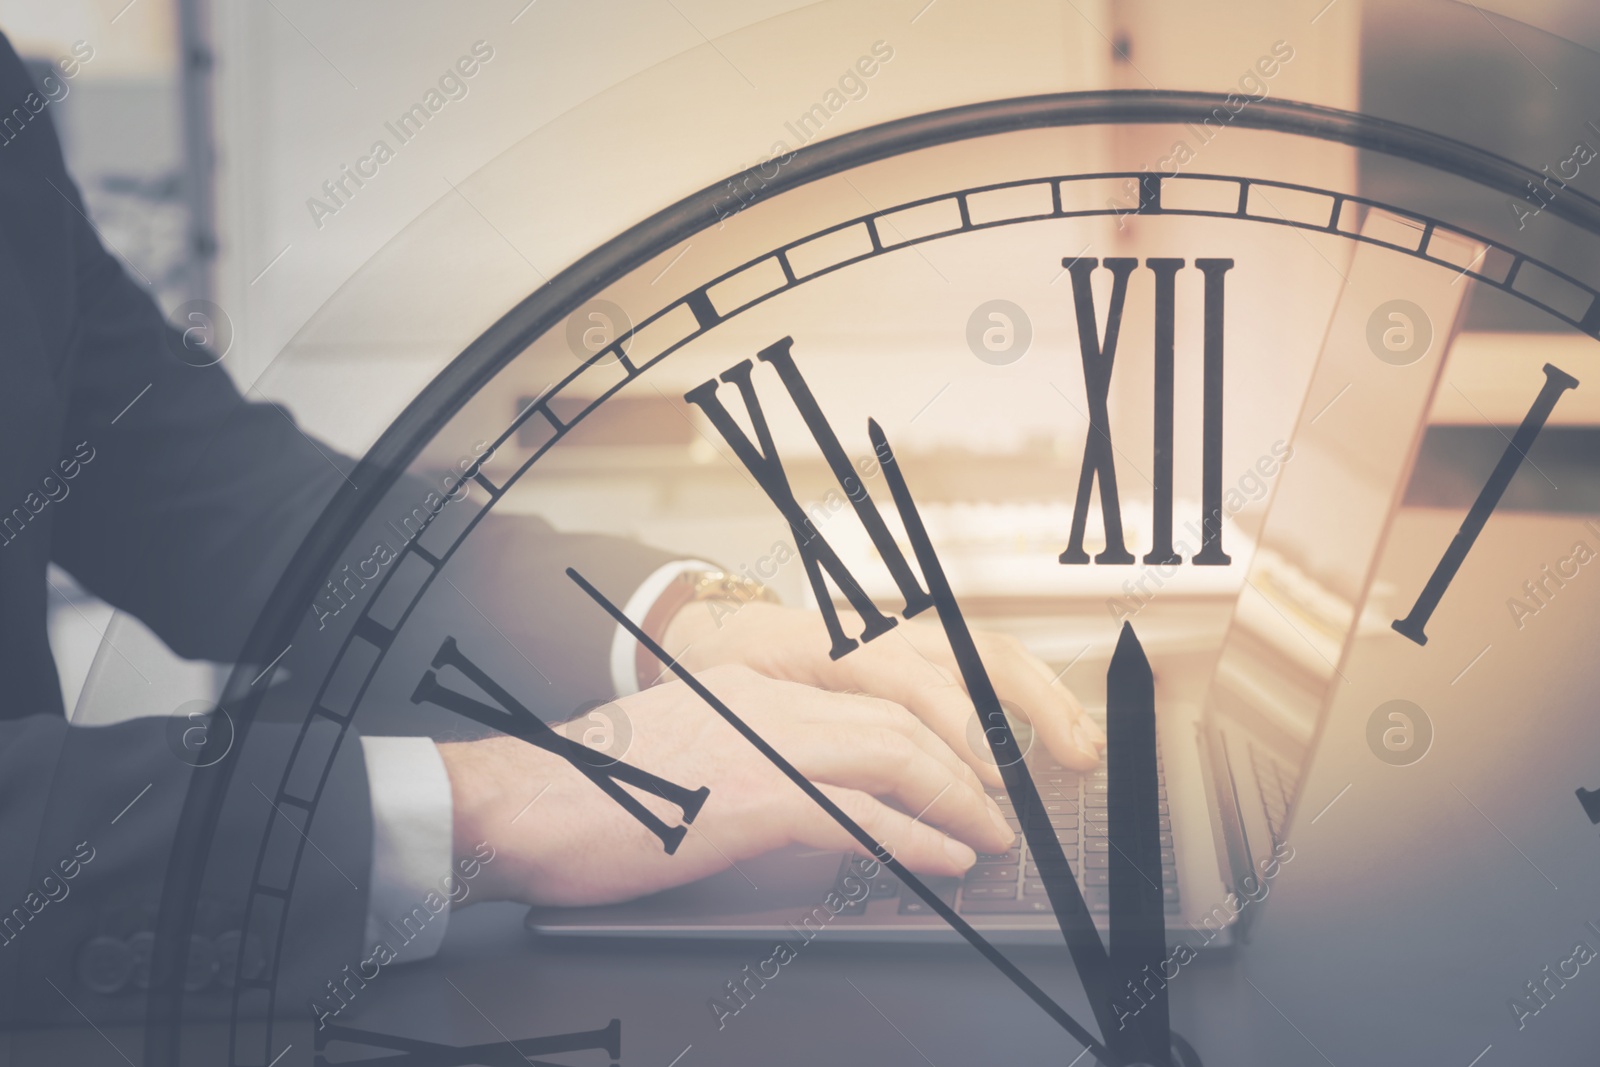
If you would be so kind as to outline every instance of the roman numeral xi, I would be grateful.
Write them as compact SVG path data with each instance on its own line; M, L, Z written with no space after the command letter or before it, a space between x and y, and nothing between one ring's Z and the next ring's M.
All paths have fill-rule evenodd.
M868 642L892 628L897 621L882 614L819 532L796 499L780 459L751 377L754 364L746 359L724 372L719 380L737 386L758 441L753 444L718 397L718 380L710 380L686 392L685 399L700 408L788 523L832 642L830 656L837 661L860 644L845 634L822 574L825 570L865 624L859 639ZM773 366L906 601L903 615L908 618L933 605L932 597L921 585L898 547L790 355L792 337L786 337L758 353L758 359Z

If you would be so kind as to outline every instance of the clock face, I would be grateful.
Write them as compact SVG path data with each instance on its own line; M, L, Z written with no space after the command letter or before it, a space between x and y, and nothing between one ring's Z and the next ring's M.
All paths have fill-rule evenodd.
M718 795L629 759L653 724L570 679L559 642L528 648L509 637L538 615L552 632L609 632L630 592L599 556L515 558L496 520L537 515L559 529L628 537L760 583L821 615L820 648L846 659L913 617L942 628L979 712L969 743L1003 772L1042 886L1010 913L966 908L983 895L912 877L884 851L867 877L944 926L916 958L986 1006L994 1025L921 1011L898 1038L892 976L908 950L890 940L835 938L858 988L807 984L804 939L761 936L637 958L559 935L606 922L606 909L545 909L476 971L423 967L379 972L319 1025L279 953L316 923L295 900L314 853L263 822L230 1008L229 1064L291 1063L753 1062L739 1015L770 1010L806 1062L882 1047L887 1062L953 1062L1017 1044L1071 1062L1132 1060L1119 1022L1147 1023L1125 945L1153 952L1183 1056L1238 1063L1283 1037L1347 1051L1341 1019L1366 1018L1376 1045L1419 1062L1572 1025L1539 968L1575 960L1600 853L1576 707L1588 682L1578 625L1596 606L1583 572L1600 539L1571 513L1568 529L1529 525L1562 474L1539 462L1586 375L1600 321L1593 256L1569 255L1600 232L1590 200L1563 193L1543 208L1576 235L1565 260L1540 259L1504 206L1528 178L1514 165L1392 125L1313 107L1155 92L1033 98L922 116L777 155L623 233L542 287L481 335L401 416L304 547L226 701L245 750L251 721L298 723L301 743L275 759L280 781L254 781L298 829L331 818L318 784L351 733L465 739L502 731L565 759L593 782L592 799L648 831L637 846L674 856ZM1098 881L1088 845L1064 855L1041 813L1058 769L1029 751L1028 709L999 704L970 631L1013 633L1108 721L1110 778L1155 790L1158 720L1163 814L1113 808L1108 832L1124 844ZM179 840L188 876L162 910L175 935L225 849L206 834L206 807L236 789L225 763L193 793ZM1462 936L1501 941L1505 908L1553 916L1489 978L1457 978ZM1469 447L1428 421L1483 405L1468 371L1502 356L1515 381ZM727 871L746 912L808 911L793 890ZM1370 989L1319 988L1313 961L1347 956L1367 952ZM636 1018L613 996L622 973L659 975L659 996ZM1496 316L1536 322L1540 358L1493 341ZM809 784L751 729L746 756ZM175 1063L199 1058L178 1028L151 1019ZM1394 197L1365 195L1362 166L1381 156ZM1245 982L1208 968L1226 943L1246 958ZM1111 906L1132 917L1108 958L1101 933ZM707 689L705 715L743 723ZM767 977L731 1000L747 963ZM1086 842L1096 805L1092 780L1082 800ZM1441 963L1419 992L1416 959ZM1052 855L1080 877L1051 876Z

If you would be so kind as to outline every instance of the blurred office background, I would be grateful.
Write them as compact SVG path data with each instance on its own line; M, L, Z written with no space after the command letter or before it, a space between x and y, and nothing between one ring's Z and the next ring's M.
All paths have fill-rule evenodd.
M168 313L186 300L210 299L228 316L234 343L224 363L242 387L289 404L309 431L359 454L424 383L503 311L585 251L666 203L766 157L785 125L879 38L897 50L867 94L835 115L826 135L956 103L1043 91L1154 87L1229 91L1276 39L1291 41L1297 56L1271 84L1271 95L1384 114L1480 144L1536 168L1566 158L1575 139L1600 145L1593 58L1600 45L1600 9L1586 0L1485 0L1479 3L1249 0L1195 4L1164 0L978 3L973 0L802 3L797 0L507 0L470 5L284 0L0 0L0 26L40 76L81 42L93 50L49 111L104 241L141 273ZM1515 424L1527 407L1527 373L1572 341L1511 300L1475 304L1450 369L1409 502L1463 508L1504 442L1496 425ZM127 698L123 713L162 712L215 686L217 669L173 660L136 622L118 617L56 573L51 634L70 710L96 660L137 661L149 696ZM479 60L463 88L366 183L336 199L325 190L464 56ZM1545 446L1552 467L1593 471L1600 405L1580 393L1564 400ZM1317 146L1317 163L1333 185L1403 202L1407 175L1333 146ZM1525 249L1556 261L1581 254L1556 224L1529 227ZM1162 154L1137 128L1104 147L1104 159ZM1595 504L1600 488L1541 500L1508 501L1529 508ZM1035 445L995 426L995 438L1021 450ZM1595 165L1572 184L1600 190ZM495 172L527 179L509 190Z

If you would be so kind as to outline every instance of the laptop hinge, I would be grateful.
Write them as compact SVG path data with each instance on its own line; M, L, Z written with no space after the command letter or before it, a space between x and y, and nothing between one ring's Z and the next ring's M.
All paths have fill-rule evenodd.
M1202 725L1196 728L1202 754L1201 767L1206 787L1210 791L1213 802L1208 805L1220 874L1225 885L1238 895L1246 877L1254 874L1253 861L1237 796L1236 781L1225 739L1214 726ZM1243 926L1240 922L1238 932L1242 933Z

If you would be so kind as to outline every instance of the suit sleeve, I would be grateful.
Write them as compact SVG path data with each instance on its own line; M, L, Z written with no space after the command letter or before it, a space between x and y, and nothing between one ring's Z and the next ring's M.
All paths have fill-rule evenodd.
M153 301L106 250L83 213L79 192L62 169L55 182L78 210L70 214L76 290L74 361L65 442L87 441L94 451L93 478L84 477L56 515L53 557L94 594L140 618L182 656L227 661L235 656L280 570L352 464L303 434L283 407L245 401L221 365L197 367L184 362L182 335L167 324Z
M0 1017L7 1023L134 1021L141 1018L156 916L173 876L201 885L187 974L196 985L194 1000L227 1011L234 974L274 974L280 995L305 996L309 1019L329 983L360 962L373 875L374 818L362 747L353 729L339 741L314 814L302 814L272 800L299 735L296 725L256 723L241 742L215 831L203 855L173 857L173 835L195 776L218 772L185 764L163 718L102 727L72 727L56 715L0 720L0 989ZM92 471L53 510L51 556L97 596L139 618L181 656L232 662L299 544L355 465L305 434L282 406L246 400L222 366L191 366L181 336L98 239L63 163L47 115L20 147L55 189L50 201L66 221L38 242L70 260L71 299L66 301L65 447L85 441L95 456ZM517 648L533 650L550 675L552 712L609 691L613 625L565 578L564 567L576 566L620 604L671 556L622 539L563 533L538 518L489 516L458 563L453 578ZM278 858L257 853L264 843L299 851L294 889L283 914L244 910L254 880L270 876ZM404 478L395 492L421 494L426 486Z
M94 451L93 476L83 478L57 511L52 556L93 594L136 616L182 656L232 663L293 553L333 494L347 483L355 464L304 433L284 407L245 400L221 365L195 367L181 359L183 338L102 244L86 218L75 186L61 167L53 180L77 210L70 213L76 284L75 363L65 439L68 445L87 440ZM563 533L536 516L487 517L455 568L453 580L523 649L538 649L552 683L551 700L557 712L611 691L609 660L613 626L567 579L563 568L576 565L619 603L672 556L620 538ZM434 487L404 476L388 500L421 501Z
M207 849L172 864L173 837L193 776L218 771L194 768L180 759L164 719L139 719L109 727L73 727L57 716L39 715L0 723L0 896L0 1024L80 1024L85 1015L101 1025L142 1020L156 918L171 877L199 886L193 936L188 946L186 1011L198 1017L223 1017L230 1008L235 975L275 974L280 995L308 1002L347 964L359 963L370 876L371 819L360 745L349 735L336 751L314 816L273 801L298 733L294 726L261 723L251 728L218 811L218 829ZM299 842L301 849L295 888L285 917L265 906L246 912L252 884L277 879L286 855L273 850Z

